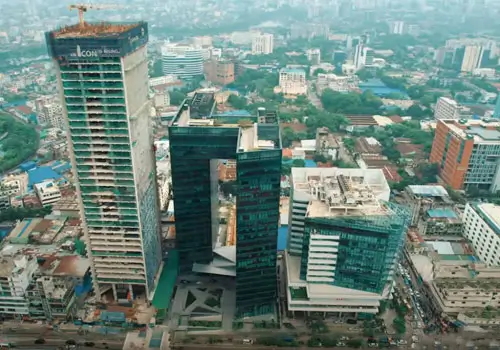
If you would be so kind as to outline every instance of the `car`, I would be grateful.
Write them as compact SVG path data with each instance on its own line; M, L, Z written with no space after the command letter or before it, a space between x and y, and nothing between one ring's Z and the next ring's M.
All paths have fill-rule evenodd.
M45 339L41 338L39 338L35 340L34 343L37 344L44 344L46 343Z
M94 347L95 345L95 343L90 341L86 341L85 343L84 341L84 346L87 347Z

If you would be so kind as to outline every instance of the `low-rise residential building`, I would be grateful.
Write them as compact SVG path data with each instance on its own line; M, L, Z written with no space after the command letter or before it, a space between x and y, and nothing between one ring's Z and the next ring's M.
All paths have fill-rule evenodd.
M489 203L467 203L463 216L464 224L464 235L472 244L480 259L485 263L491 266L500 266L500 206Z
M284 68L280 70L279 77L279 86L275 87L275 93L282 93L286 95L302 95L307 94L307 87L306 74L304 70L295 68Z
M453 208L454 204L453 200L449 197L448 193L444 187L440 185L411 185L406 187L405 191L403 193L404 198L405 196L406 204L411 208L412 214L411 226L417 226L421 217L425 215L426 212L433 209L444 209Z
M37 267L37 263L35 258L28 256L19 255L15 257L3 256L0 260L0 313L3 318L21 318L28 315L28 304L25 295L29 284Z
M402 207L389 202L390 189L381 170L346 169L332 168L292 168L288 250L285 256L287 283L287 310L293 315L298 314L323 313L323 315L344 318L355 318L361 315L374 314L378 312L381 301L391 297L393 273L397 258L402 249L409 215Z
M440 208L438 209L429 209L422 215L418 223L418 229L421 235L434 236L461 236L462 234L463 227L461 218L457 212L451 208Z
M52 181L45 181L34 185L36 193L40 201L43 206L50 205L60 200L61 198L61 192L58 185Z
M69 255L67 256L44 256L38 258L39 266L30 283L27 289L27 297L29 308L29 314L31 319L39 319L52 321L56 319L63 320L69 320L75 318L78 308L77 299L85 294L85 283L89 284L90 276L90 263L88 259L75 255Z
M454 239L453 240L425 241L417 244L425 249L420 251L412 251L409 257L411 267L423 283L423 290L429 300L431 311L436 315L450 319L456 319L470 325L487 325L500 324L500 315L497 311L500 306L500 284L498 280L500 276L500 268L489 266L480 260L466 241Z
M324 127L322 128L318 128L316 132L316 139L315 143L316 147L316 153L320 154L335 161L338 157L339 151L339 145L335 137L328 128Z

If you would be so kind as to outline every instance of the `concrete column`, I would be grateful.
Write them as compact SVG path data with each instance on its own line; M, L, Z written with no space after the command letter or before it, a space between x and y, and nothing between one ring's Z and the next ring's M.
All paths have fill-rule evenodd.
M134 300L134 296L132 284L129 284L130 298L131 301Z
M115 284L112 284L113 297L114 297L115 302L118 301L116 286Z

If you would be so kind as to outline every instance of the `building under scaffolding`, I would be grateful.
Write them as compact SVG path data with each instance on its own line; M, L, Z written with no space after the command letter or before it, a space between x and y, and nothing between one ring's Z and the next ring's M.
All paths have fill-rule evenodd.
M97 296L111 294L114 301L133 299L140 295L150 299L158 279L162 261L154 148L149 116L147 43L148 39L148 28L145 22L124 24L104 23L87 23L60 28L46 33L47 46L56 68L59 89L63 95L63 108L70 147L70 157L75 176L79 207L90 259L94 290Z
M292 194L290 204L291 221L286 259L288 288L287 293L289 310L293 312L317 312L354 317L361 315L377 313L381 300L389 298L392 288L392 277L395 264L402 249L410 217L409 212L406 208L388 202L390 191L382 171L378 169L292 168Z

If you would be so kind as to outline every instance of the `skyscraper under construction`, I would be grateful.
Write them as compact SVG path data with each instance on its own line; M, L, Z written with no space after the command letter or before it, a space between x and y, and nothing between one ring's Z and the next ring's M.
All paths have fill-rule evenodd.
M75 178L84 232L87 244L96 295L112 291L114 299L133 299L139 294L151 295L161 263L161 251L153 142L149 121L147 44L148 40L148 23L116 24L106 23L92 24L81 21L79 25L70 26L48 32L46 36L49 53L55 64L68 132L68 145Z

